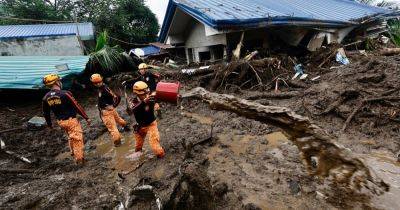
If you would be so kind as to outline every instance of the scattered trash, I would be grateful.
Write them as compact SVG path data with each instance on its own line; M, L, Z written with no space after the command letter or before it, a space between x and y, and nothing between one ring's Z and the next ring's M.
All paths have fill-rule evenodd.
M0 148L1 150L6 148L4 141L1 139L0 140Z
M208 66L203 66L199 67L199 70L208 69L210 68L209 64Z
M316 191L316 198L319 199L327 199L327 196L326 196L322 193L318 191Z
M255 57L258 53L258 51L254 51L248 55L244 58L244 60L249 61Z
M380 35L379 39L378 39L380 43L385 44L386 44L391 40L389 38L383 35Z
M169 59L168 63L165 65L168 67L175 68L179 68L179 67L176 63L176 62L171 59Z
M123 203L121 201L117 207L117 210L125 210L126 209Z
M300 193L301 189L299 182L294 180L289 180L288 182L290 190L293 195L298 195Z
M317 76L313 78L312 77L311 81L315 81L319 79L320 79L321 76Z
M16 158L17 159L18 159L26 163L30 164L33 162L31 161L25 157L19 155L14 152L10 151L4 151L5 153Z
M44 128L45 128L46 124L46 120L42 117L35 116L31 118L28 122L28 129L31 130L40 130Z
M300 80L303 80L307 78L308 74L303 74L302 76L301 74Z
M359 50L358 52L362 55L364 56L368 56L367 52L365 51L367 50Z
M298 64L294 66L294 71L297 73L292 77L292 81L293 80L300 76L300 79L305 79L308 75L309 74L304 74L304 68L302 64Z
M344 50L343 48L339 48L337 51L336 57L336 61L344 65L346 65L350 64L350 62L346 55Z
M199 69L183 69L180 71L184 74L186 74L190 75L194 73L195 72L197 72L195 71Z
M154 195L153 189L154 191L154 187L150 185L140 185L142 186L138 186L133 189L133 195L144 198L152 198L156 197Z
M156 200L157 206L159 210L163 209L162 208L162 204L160 198L157 197Z
M11 112L15 112L15 110L8 107L6 109Z

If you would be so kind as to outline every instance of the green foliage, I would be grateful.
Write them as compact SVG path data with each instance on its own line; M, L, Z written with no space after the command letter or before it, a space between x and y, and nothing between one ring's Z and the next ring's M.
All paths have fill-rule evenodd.
M104 46L108 44L108 35L107 31L105 31L101 33L97 36L97 38L95 50L96 51L98 51L105 47Z
M73 1L69 0L56 0L52 1L36 0L1 0L2 9L1 16L12 16L18 18L49 20L61 21L62 20L72 20L72 13L74 6ZM6 19L2 19L0 24L21 24L21 21ZM24 21L23 24L34 24L39 22L29 21Z
M99 0L95 1L91 0L81 0L82 5L79 7L80 9L77 14L79 19L85 21L92 21L100 31L107 30L112 37L132 43L146 43L156 41L159 26L155 16L147 6L145 6L143 0L114 0L110 1L104 0Z
M97 31L108 31L110 37L113 37L126 42L137 43L143 43L152 42L156 40L159 27L156 17L145 4L143 0L0 0L1 7L0 16L11 16L19 18L71 21L76 17L78 22L93 22ZM4 19L0 19L0 24L36 24L42 22L20 21ZM111 41L115 44L123 44L114 40ZM126 49L132 46L126 45Z
M92 66L99 64L102 69L105 70L117 71L119 66L123 61L123 57L121 53L124 51L118 46L114 46L114 47L109 46L109 41L107 31L100 33L97 38L97 41L95 50L90 55L90 62Z
M389 21L388 25L389 31L388 29L388 33L392 42L397 46L400 47L400 21L396 20L391 20L393 21Z

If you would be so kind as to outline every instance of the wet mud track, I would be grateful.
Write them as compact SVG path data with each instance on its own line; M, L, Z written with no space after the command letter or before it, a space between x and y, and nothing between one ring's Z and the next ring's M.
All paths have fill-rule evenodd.
M322 209L378 207L384 209L395 209L396 203L383 204L381 198L368 203L350 201L346 196L330 198L329 192L324 192L323 181L317 177L311 176L303 163L298 148L290 141L287 133L277 127L242 117L230 112L213 110L199 100L186 100L178 107L163 103L163 118L159 123L161 142L167 153L166 157L160 160L155 158L146 141L144 153L139 158L134 156L134 143L131 132L125 132L123 145L117 149L112 146L109 135L101 124L93 98L85 98L85 107L89 107L88 114L95 120L91 128L85 129L87 164L83 167L75 166L68 154L67 142L61 130L13 133L1 136L8 148L35 161L33 164L27 164L0 154L1 168L14 169L27 169L31 173L0 173L0 209L52 209L56 208L67 209L73 208L84 209L110 209L118 207L128 209L158 209L155 197L148 198L135 194L134 187L148 185L152 186L164 209ZM28 112L25 107L16 107L14 114L2 108L1 126L5 128L12 122L19 124L33 115L39 114L39 106L31 105ZM394 186L398 186L392 175L399 174L397 163L387 159L388 155L381 153L380 158L366 157L371 162L376 161L376 170L389 175L383 180L392 182ZM137 169L123 179L118 177L118 173L132 170ZM126 119L122 103L119 112ZM394 187L393 196L398 195ZM390 165L381 165L382 161ZM386 199L394 201L390 196Z

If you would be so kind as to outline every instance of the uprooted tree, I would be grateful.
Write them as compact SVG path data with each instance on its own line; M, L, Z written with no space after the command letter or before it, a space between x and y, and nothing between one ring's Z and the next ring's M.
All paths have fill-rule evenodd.
M211 108L230 111L248 118L275 125L284 129L290 136L290 140L294 142L298 148L308 169L313 175L317 175L321 177L328 177L340 185L342 190L352 190L359 193L361 189L369 189L372 194L380 194L388 190L388 185L374 175L364 163L342 147L336 144L333 137L329 136L325 131L313 123L307 118L296 114L288 108L272 106L266 106L229 95L225 95L209 92L202 88L196 88L182 96L185 98L197 98L210 104Z

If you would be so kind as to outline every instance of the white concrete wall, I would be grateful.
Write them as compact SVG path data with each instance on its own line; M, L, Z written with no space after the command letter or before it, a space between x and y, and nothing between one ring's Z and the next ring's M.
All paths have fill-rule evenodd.
M206 30L205 25L197 21L193 21L192 26L189 30L187 34L185 44L185 48L192 48L193 50L193 61L195 62L199 62L200 58L199 53L201 52L205 52L210 51L210 46L217 45L226 45L226 34L219 34L208 36L206 34Z
M19 56L68 56L85 55L81 48L78 40L76 36L60 36L58 37L42 37L22 39L18 39L0 40L0 55Z
M226 34L219 34L210 36L206 36L205 27L201 22L195 21L192 28L188 34L187 38L186 39L185 46L188 48L195 48L206 47L214 45L220 45L218 44L226 45Z

